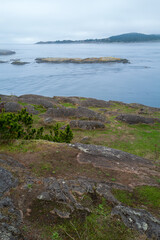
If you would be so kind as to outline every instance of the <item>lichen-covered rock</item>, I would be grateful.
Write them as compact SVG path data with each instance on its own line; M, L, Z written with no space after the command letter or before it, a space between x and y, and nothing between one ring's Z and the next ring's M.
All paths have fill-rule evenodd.
M83 59L79 58L37 58L35 59L37 63L80 63L78 64L87 63L128 63L130 62L126 59L117 58L111 57L101 57L99 58L87 58Z
M16 186L18 182L17 179L15 179L9 171L5 169L0 167L0 196L4 195L3 194L3 193Z
M90 130L99 128L100 129L104 129L105 127L105 125L101 122L97 121L93 121L77 120L78 121L74 120L70 122L70 127L73 128L78 128Z
M160 220L159 220L154 217L148 212L144 210L140 209L136 209L128 207L123 206L121 205L117 205L112 211L112 215L120 215L125 225L130 228L134 228L139 231L145 233L149 238L153 237L154 239L159 240L160 238Z
M46 115L53 116L51 117L58 118L67 118L71 117L80 118L85 118L91 120L96 120L100 121L105 122L106 118L101 114L95 112L89 109L83 107L82 107L75 108L51 108L47 110Z
M14 102L6 102L8 103L4 104L4 108L6 112L16 112L20 111L23 107L18 103Z
M160 122L160 119L152 118L145 117L137 115L129 114L121 114L117 116L116 119L130 124L136 124L140 123L151 124L155 123L156 121L159 122Z
M19 227L22 221L21 220L20 212L17 210L16 209L11 199L7 197L0 200L0 238L2 240L23 240Z
M94 107L107 108L111 106L113 104L108 101L101 100L93 98L76 97L63 97L55 96L54 99L55 99L60 103L71 103L71 104L83 107Z
M57 104L55 100L51 98L38 95L30 94L25 94L27 95L22 95L19 97L18 98L19 101L26 103L32 104L41 105L46 108L54 108L52 107L57 106Z

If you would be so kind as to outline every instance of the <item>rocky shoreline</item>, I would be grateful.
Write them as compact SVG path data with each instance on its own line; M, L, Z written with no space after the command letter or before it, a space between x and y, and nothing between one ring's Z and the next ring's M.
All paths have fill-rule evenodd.
M113 101L106 101L81 97L49 97L29 94L20 96L14 96L0 95L0 115L3 109L7 112L15 113L24 108L33 116L35 126L42 126L49 130L57 121L63 130L69 122L74 134L74 138L71 144L49 142L42 140L16 140L9 143L0 142L0 240L18 240L83 239L95 239L91 233L95 234L96 239L113 239L145 239L160 240L160 205L159 200L160 188L160 158L158 141L160 134L160 108L155 108L138 104L129 104ZM126 148L122 148L125 143Z

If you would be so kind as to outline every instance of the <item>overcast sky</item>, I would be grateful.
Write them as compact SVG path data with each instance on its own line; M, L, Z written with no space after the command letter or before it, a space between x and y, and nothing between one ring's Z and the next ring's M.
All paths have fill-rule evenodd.
M42 41L64 39L73 39L102 38L123 33L131 32L152 33L160 34L160 0L0 0L0 43L12 42L19 43L30 43L42 40Z

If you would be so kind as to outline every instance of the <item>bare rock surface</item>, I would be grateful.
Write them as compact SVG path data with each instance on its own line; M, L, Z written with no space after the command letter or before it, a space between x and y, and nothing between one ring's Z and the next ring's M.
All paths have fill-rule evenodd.
M0 182L0 196L2 196L4 192L8 191L9 190L17 185L17 179L15 179L9 171L5 169L0 167L0 179L1 177Z
M56 101L51 98L38 95L28 94L26 95L22 95L19 97L18 98L19 101L26 103L32 104L41 105L46 108L53 108L55 104L57 107L57 105Z
M160 238L160 220L159 220L146 211L141 209L136 209L128 207L122 206L123 205L119 205L112 209L112 215L120 215L123 221L127 227L136 229L137 230L140 232L145 233L149 238L153 238L159 240Z
M80 118L85 118L91 120L97 120L103 122L105 122L106 118L102 114L98 113L86 108L82 107L77 107L79 108L51 108L47 110L46 115L52 116L54 118L67 118L71 117Z
M54 99L55 99L60 103L70 103L74 105L77 105L83 107L94 107L107 108L111 106L113 104L108 101L101 100L93 98L76 97L63 97L55 96Z
M11 64L16 65L24 65L29 64L29 62L25 62L17 60L13 61L12 60Z
M128 63L130 62L126 59L116 58L112 57L108 57L92 58L83 58L85 59L79 58L53 58L49 57L51 58L37 58L35 59L37 63L76 63L80 64L89 63Z
M160 119L156 118L152 118L146 117L141 116L132 114L121 114L117 116L116 119L130 124L137 124L139 123L152 124L156 122L160 122Z
M104 169L108 169L116 172L117 175L122 174L123 174L124 177L128 175L136 175L139 177L133 181L128 182L129 186L133 187L141 183L146 184L150 184L153 177L154 176L160 177L160 173L156 169L155 165L150 161L132 154L127 153L122 151L102 146L100 146L85 144L75 143L77 144L71 144L69 145L75 148L78 148L80 151L77 157L77 161L81 164L91 164L95 167L97 167L103 170Z
M17 112L21 110L23 108L19 103L15 102L8 102L5 104L4 105L5 112Z
M84 129L91 130L99 128L100 129L104 129L105 127L105 126L102 122L96 121L92 121L78 120L74 120L70 122L70 123L71 128L79 128Z

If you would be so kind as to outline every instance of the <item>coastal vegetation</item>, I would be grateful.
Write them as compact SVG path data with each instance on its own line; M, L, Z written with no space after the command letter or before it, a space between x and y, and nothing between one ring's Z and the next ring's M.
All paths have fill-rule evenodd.
M137 104L127 104L120 102L108 101L79 97L55 97L51 98L35 95L9 96L1 95L0 110L1 137L0 146L0 168L2 185L0 185L0 204L4 218L0 220L2 224L0 228L1 236L13 236L17 239L40 240L67 240L74 239L91 240L98 239L103 240L158 239L160 232L160 223L159 219L160 207L160 147L159 143L160 133L160 109ZM54 141L57 131L65 134L65 141ZM52 139L45 138L49 131L53 131ZM28 137L34 128L36 132L32 137ZM37 136L39 130L43 128L43 133Z

